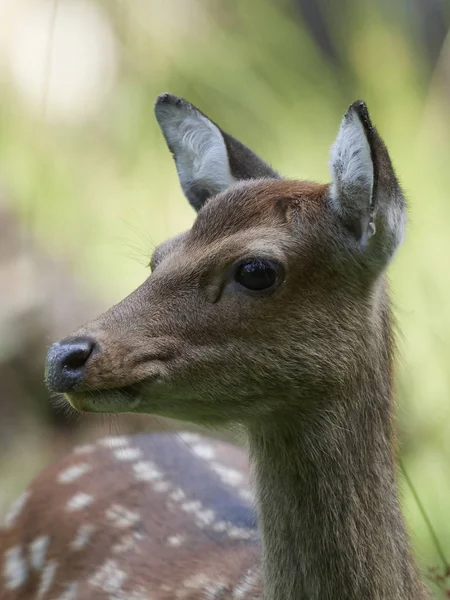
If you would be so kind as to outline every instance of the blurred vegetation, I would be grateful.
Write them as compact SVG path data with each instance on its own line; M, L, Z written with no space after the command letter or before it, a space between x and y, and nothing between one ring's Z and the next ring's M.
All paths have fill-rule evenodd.
M155 244L189 226L195 216L182 196L173 164L153 117L154 96L166 90L186 97L287 176L317 180L328 180L327 156L343 113L352 100L364 98L387 145L410 203L409 233L391 271L402 358L398 370L398 414L401 457L450 561L450 279L449 274L450 232L450 42L447 36L449 14L444 3L419 0L410 3L346 0L327 7L319 1L221 0L105 1L96 3L114 38L116 73L111 89L95 112L75 121L52 114L52 47L67 0L47 2L49 50L40 108L27 102L4 63L0 72L0 178L5 190L3 202L19 223L20 253L27 252L26 295L36 294L36 312L49 304L79 307L78 292L88 307L79 317L87 318L95 311L120 299L147 276L146 264ZM41 415L23 426L2 454L0 469L4 499L11 497L61 447L45 438L49 420ZM441 566L439 556L410 489L403 484L404 507L422 566ZM43 290L42 277L43 262L57 260L59 272L69 273L78 291L67 296L67 283L55 276ZM9 344L12 328L0 329L0 360L5 362L29 340L23 331L17 344ZM51 315L47 315L38 354L43 363L45 347L52 339ZM8 295L18 283L8 270L0 282L0 293ZM98 435L98 423L90 430L86 419L77 435ZM74 325L65 309L67 329L60 318L59 333L68 333ZM9 411L7 397L0 398L0 418ZM23 14L40 3L21 1ZM28 389L26 408L32 412L32 390ZM0 322L9 323L6 312Z

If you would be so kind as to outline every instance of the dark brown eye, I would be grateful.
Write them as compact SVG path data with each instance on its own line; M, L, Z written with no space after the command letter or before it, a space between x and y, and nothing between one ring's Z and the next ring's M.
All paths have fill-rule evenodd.
M241 285L247 289L253 291L259 291L266 290L272 287L279 281L281 272L281 265L273 261L262 259L247 259L238 266L235 275L235 280Z

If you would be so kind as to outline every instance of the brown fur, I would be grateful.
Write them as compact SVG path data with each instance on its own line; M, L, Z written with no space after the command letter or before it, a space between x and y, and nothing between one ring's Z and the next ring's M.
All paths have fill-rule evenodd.
M175 159L185 193L200 213L191 229L155 251L153 275L126 299L74 335L95 340L96 350L85 364L82 381L70 392L70 402L80 410L107 412L139 411L214 425L241 424L247 432L255 473L263 558L265 600L362 600L418 600L428 597L416 573L398 500L393 452L392 381L393 344L391 318L385 271L403 234L405 203L386 150L361 102L352 106L344 119L333 160L333 186L282 180L258 159L256 180L250 180L255 155L241 169L243 179L210 198L207 190L221 187L229 172L215 161L202 166L201 160L220 155L223 132L205 124L205 117L177 98L159 98L159 120ZM234 270L239 261L253 257L269 259L283 265L283 281L265 294L248 293L234 281ZM245 162L245 148L240 144L238 155L232 155L233 144L225 137L230 166ZM208 142L214 151L203 155Z
M72 600L110 600L117 597L126 600L201 600L217 586L216 600L231 598L252 572L254 583L245 595L237 596L243 600L256 600L261 597L261 582L258 576L260 548L254 532L256 520L250 501L240 497L240 492L249 490L248 456L244 451L226 443L193 436L187 441L177 435L153 434L122 438L123 446L108 447L109 438L79 449L45 470L28 489L29 498L11 528L0 529L0 557L4 568L8 550L18 548L26 570L26 582L15 590L6 589L4 575L0 581L0 600L36 600L46 569L53 564L57 566L43 600L64 599L71 587L76 587L76 596L66 596ZM153 481L138 481L134 475L132 461L118 461L115 454L130 448L141 453L141 461L151 461L161 473L161 478ZM196 456L194 450L198 444L211 450L216 464L241 476L238 486L226 485L214 470L212 462ZM213 510L214 521L201 528L191 512L183 509L183 505L200 501L205 510ZM41 568L31 568L31 549L33 542L46 537L50 541ZM135 522L118 526L108 517L112 507L125 507L135 518ZM79 491L92 497L92 502L82 510L71 512L66 509L68 504ZM89 472L71 482L61 483L60 478L67 470L81 464L89 464ZM110 582L102 582L100 575L108 564L113 565ZM118 571L127 574L123 583L115 585L111 577ZM93 527L84 544L80 533L82 527ZM171 483L168 490L161 491L154 487L162 481ZM226 524L218 532L213 528L219 521ZM182 498L176 495L180 490L186 495Z

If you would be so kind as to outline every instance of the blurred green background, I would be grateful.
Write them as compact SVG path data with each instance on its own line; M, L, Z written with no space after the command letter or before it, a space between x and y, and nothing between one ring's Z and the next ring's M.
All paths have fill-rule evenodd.
M98 437L104 430L129 431L153 428L152 420L76 418L62 413L50 401L43 385L43 365L46 347L132 290L146 277L149 257L155 244L189 226L195 216L180 191L173 163L152 114L155 95L166 90L186 97L287 176L327 181L329 149L347 106L355 99L364 98L386 143L409 200L410 218L408 235L391 271L401 355L398 371L398 417L401 456L446 554L450 560L450 263L450 72L449 3L443 0L345 0L329 4L318 0L98 0L1 0L0 15L0 514L40 468L81 439ZM405 511L419 559L425 569L443 566L411 491L401 475Z

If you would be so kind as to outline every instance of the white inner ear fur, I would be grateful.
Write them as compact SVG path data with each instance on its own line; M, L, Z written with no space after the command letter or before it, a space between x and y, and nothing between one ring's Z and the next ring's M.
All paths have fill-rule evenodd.
M206 118L190 106L183 109L174 110L170 119L167 119L164 125L165 133L174 151L180 178L182 183L195 182L208 188L212 188L216 192L226 189L235 181L231 174L226 147L222 136L218 128Z
M330 165L332 177L331 196L332 205L338 213L348 215L353 210L349 202L355 201L354 207L356 214L366 211L369 215L374 180L373 165L370 148L364 128L355 110L350 110L343 119L336 139L332 147Z

